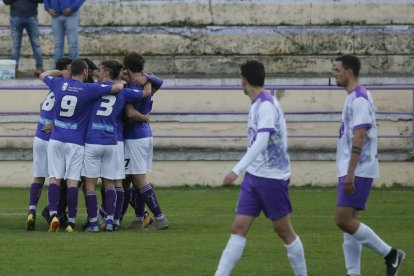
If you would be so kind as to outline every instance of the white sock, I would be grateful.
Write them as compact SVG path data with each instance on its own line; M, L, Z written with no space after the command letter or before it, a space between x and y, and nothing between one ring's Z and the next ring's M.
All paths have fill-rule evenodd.
M362 246L361 242L357 240L351 235L347 233L344 233L343 238L343 250L345 261L346 271L347 269L347 275L361 275L360 272L360 266L361 256Z
M388 244L383 241L371 228L366 225L362 223L360 223L360 225L356 232L352 236L359 241L364 245L373 250L379 254L384 257L390 252L391 248Z
M246 238L239 235L231 234L230 239L229 239L225 249L223 250L221 258L218 267L216 271L215 276L228 276L236 263L240 258L244 250L246 243Z
M295 275L298 276L306 276L307 274L307 270L305 258L303 245L298 235L296 238L291 244L287 245L285 243L285 247L287 250L287 255Z

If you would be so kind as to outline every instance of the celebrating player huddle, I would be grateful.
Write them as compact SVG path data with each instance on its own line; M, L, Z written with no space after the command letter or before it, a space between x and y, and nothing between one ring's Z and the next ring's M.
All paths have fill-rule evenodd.
M34 182L31 187L27 230L35 230L36 207L45 178L49 176L48 205L50 220L49 232L54 232L63 226L67 232L75 231L78 200L78 185L82 175L84 179L84 193L88 217L88 221L84 228L88 232L99 232L97 199L95 189L98 178L101 178L105 189L103 207L106 231L116 230L119 226L124 204L124 193L122 181L125 177L123 135L124 116L128 121L124 130L135 133L137 143L141 142L141 148L132 153L126 148L129 160L137 160L127 172L132 175L133 185L143 190L142 200L154 214L155 219L150 228L155 230L168 228L169 224L161 210L154 191L144 175L151 170L152 154L152 136L148 123L143 129L140 113L130 107L126 117L123 112L125 105L145 106L145 110L139 110L145 115L151 111L152 105L151 95L162 86L162 80L154 76L143 73L144 58L135 53L129 53L123 61L128 63L128 69L116 61L105 61L100 64L98 71L98 83L85 83L88 73L88 64L81 59L60 66L58 61L56 70L46 71L39 76L51 90L41 106L41 113L34 143ZM66 225L59 225L63 222L58 217L59 202L66 200L60 196L62 181L66 179L67 191L66 201L68 210ZM127 72L130 82L119 79L123 70ZM144 160L145 166L137 163ZM47 151L47 158L43 155Z

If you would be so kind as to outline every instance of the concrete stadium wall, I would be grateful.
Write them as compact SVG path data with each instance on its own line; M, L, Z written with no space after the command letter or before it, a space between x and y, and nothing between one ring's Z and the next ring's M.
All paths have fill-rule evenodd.
M414 70L414 45L413 41L414 3L409 0L371 0L367 1L345 0L281 0L277 1L263 0L255 1L229 0L135 1L87 0L81 10L80 51L82 56L86 56L97 62L107 58L121 58L125 52L133 50L140 52L146 57L148 70L162 74L234 75L238 73L237 65L249 58L258 59L265 63L268 74L279 74L324 75L331 72L331 61L335 56L345 53L353 53L361 56L363 63L362 73L368 75L411 75ZM50 17L40 8L41 39L45 60L45 67L52 67L53 41L50 26ZM0 58L6 58L10 52L11 43L8 25L8 7L0 3ZM23 45L21 67L22 71L34 68L30 45L26 39Z
M217 186L221 185L225 176L233 167L237 163L234 161L155 161L153 165L153 171L149 175L149 181L156 186L169 187L188 185L200 185ZM335 174L335 161L292 161L292 167L291 186L301 186L310 184L320 186L333 186L337 184L337 180ZM29 187L33 180L31 176L32 170L32 162L28 161L0 161L0 174L2 178L0 182L0 187ZM391 186L396 183L406 186L413 186L414 170L412 170L412 162L399 162L397 167L394 162L380 162L381 177L374 181L374 186L378 187L383 186ZM240 184L242 177L238 177L236 184Z

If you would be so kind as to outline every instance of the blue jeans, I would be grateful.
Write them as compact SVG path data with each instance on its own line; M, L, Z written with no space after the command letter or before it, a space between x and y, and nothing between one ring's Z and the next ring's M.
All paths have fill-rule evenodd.
M52 18L52 28L54 40L54 57L55 65L58 60L64 56L64 50L65 32L67 35L68 46L69 52L69 57L73 59L79 59L78 44L78 40L79 18L79 13L75 12L70 16L65 16L61 15Z
M39 27L38 20L37 16L33 17L26 17L28 18L20 17L11 17L10 20L12 43L11 58L16 61L16 68L17 70L20 58L20 53L22 40L23 30L26 30L27 34L28 34L36 64L36 68L43 67L43 62L39 36Z

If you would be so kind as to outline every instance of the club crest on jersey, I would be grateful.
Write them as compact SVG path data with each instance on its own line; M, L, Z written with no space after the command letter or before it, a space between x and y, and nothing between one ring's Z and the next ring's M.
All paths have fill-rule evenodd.
M66 91L68 86L68 84L66 81L62 86L62 91Z

